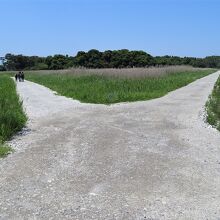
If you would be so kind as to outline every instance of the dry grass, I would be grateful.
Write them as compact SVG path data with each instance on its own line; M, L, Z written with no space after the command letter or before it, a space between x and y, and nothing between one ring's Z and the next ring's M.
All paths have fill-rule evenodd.
M65 70L52 70L32 71L27 71L31 73L50 74L56 74L73 75L78 76L93 75L110 76L114 76L119 77L117 76L128 78L133 78L154 77L158 77L163 76L169 74L180 72L180 73L187 72L194 72L201 71L201 69L199 68L194 68L190 66L169 66L165 67L160 67L140 68L133 68L113 69L109 69L111 68L105 69L95 69L77 68L73 68Z

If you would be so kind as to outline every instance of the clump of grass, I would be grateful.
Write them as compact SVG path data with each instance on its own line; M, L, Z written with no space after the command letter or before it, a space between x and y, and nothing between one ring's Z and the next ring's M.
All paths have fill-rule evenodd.
M27 74L27 78L30 80L43 85L57 92L62 95L88 103L95 103L108 104L122 102L128 102L142 100L146 100L156 98L163 96L169 92L186 85L199 78L206 76L211 73L215 71L210 69L202 70L198 70L192 71L188 71L171 73L161 74L162 75L128 78L116 76L102 75L96 75L92 74L88 75L60 74Z
M0 143L0 158L3 157L7 156L9 154L13 151L12 148L6 145L1 145Z
M12 79L11 79L7 76L0 76L0 148L1 152L4 152L1 154L5 154L5 152L9 151L9 147L4 147L3 144L6 140L10 139L15 133L21 130L24 126L27 120L27 118L24 112L23 113L22 103L19 99L19 98L16 92L16 86Z
M211 125L216 128L220 131L220 76L215 84L214 88L211 95L210 94L209 99L206 104L207 116L207 122Z

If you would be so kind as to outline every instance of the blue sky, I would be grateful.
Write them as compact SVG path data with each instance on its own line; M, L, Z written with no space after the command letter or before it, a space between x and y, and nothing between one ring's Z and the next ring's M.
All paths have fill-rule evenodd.
M220 0L0 0L0 17L1 21L0 42L0 57L9 52L18 54L46 56L56 54L64 54L75 55L78 51L82 50L86 51L94 48L103 51L109 49L113 50L118 49L143 50L153 55L167 55L190 56L202 57L212 55L220 55L220 30L219 26L220 20Z

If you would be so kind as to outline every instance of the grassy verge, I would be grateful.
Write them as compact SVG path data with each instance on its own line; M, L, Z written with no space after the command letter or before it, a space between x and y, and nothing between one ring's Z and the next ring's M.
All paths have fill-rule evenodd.
M17 132L21 130L24 126L27 120L27 118L22 108L22 102L20 101L18 96L16 92L16 88L15 84L12 79L11 79L7 76L0 76L0 157L7 155L11 149L11 148L4 145L4 142L9 139Z
M207 122L213 126L214 127L216 127L220 132L220 76L215 84L214 88L211 95L210 95L209 99L206 104L207 116Z
M88 103L93 103L108 104L122 102L126 102L142 100L147 100L163 96L169 92L186 85L190 83L195 80L214 72L215 70L208 69L191 72L179 72L155 77L133 78L124 78L115 76L95 75L84 75L80 76L67 74L35 74L31 73L27 74L27 79L32 81L43 85L57 92L62 95Z

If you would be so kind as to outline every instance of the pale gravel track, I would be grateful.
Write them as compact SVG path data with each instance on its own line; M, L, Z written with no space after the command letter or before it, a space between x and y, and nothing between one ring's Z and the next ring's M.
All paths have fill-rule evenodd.
M216 73L196 81L161 98L149 101L119 104L109 106L84 104L64 97L54 95L49 89L30 82L18 83L18 91L23 99L25 108L29 117L28 129L25 135L16 137L11 143L17 151L4 159L0 160L0 219L89 219L146 219L150 220L163 219L184 219L213 220L220 219L220 133L206 125L203 120L204 105L220 72Z

